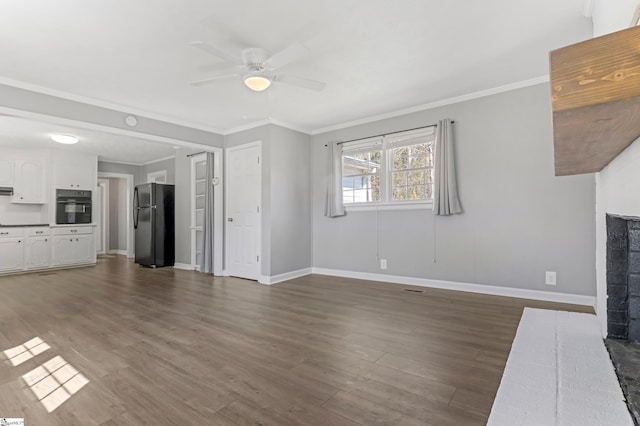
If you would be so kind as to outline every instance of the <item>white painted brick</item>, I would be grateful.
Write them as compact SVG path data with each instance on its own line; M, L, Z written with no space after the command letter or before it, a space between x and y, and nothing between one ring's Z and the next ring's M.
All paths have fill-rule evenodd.
M633 422L624 402L623 395L600 333L599 323L594 315L525 308L490 416L488 426L515 425L568 425L601 426L610 425L631 426Z

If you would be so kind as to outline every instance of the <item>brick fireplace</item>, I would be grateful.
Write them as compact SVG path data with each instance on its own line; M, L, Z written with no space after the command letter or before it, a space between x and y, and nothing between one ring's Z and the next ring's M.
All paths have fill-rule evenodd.
M640 342L640 218L632 218L620 216L607 215L607 335L611 338L628 340L636 343Z
M640 267L640 218L611 215L606 215L607 235L606 266L607 296L607 338L605 343L614 365L630 411L636 425L640 425Z

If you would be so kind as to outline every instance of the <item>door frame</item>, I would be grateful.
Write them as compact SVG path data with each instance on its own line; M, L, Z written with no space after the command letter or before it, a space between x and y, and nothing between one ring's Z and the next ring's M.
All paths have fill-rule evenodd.
M101 205L102 209L101 214L102 223L100 225L102 235L103 251L97 251L97 254L107 254L109 250L109 209L110 189L109 180L104 178L103 182L98 182L97 185L102 188L103 199L101 201Z
M258 249L258 274L255 280L259 281L262 275L263 249L262 251L263 215L263 197L262 184L263 158L262 139L257 141L231 147L225 149L225 156L224 160L225 168L224 172L225 178L224 204L225 208L224 214L225 244L224 275L229 277L229 272L227 268L228 251L230 246L230 240L229 223L226 219L229 217L228 188L230 163L228 158L230 152L238 151L243 149L255 147L259 147L259 158L261 159L259 163L259 177L258 181L259 191L259 216Z
M226 202L224 198L226 177L221 171L223 163L222 158L225 154L222 148L209 148L208 150L194 154L190 154L190 209L189 224L191 259L191 267L195 270L200 271L200 265L195 263L195 254L193 250L195 235L194 217L195 213L195 170L194 165L197 159L209 152L214 153L214 179L218 178L218 184L214 186L214 238L213 247L214 253L213 276L224 276L224 259L225 255L224 248L226 244L224 236L226 229L224 225L224 216L226 216L226 209L223 209L223 200Z
M126 216L127 230L127 258L134 258L134 246L133 241L134 235L132 215L133 210L132 207L132 200L134 189L134 175L122 173L104 172L98 171L98 178L121 178L126 180L126 186L127 190L126 197L126 211L128 212Z

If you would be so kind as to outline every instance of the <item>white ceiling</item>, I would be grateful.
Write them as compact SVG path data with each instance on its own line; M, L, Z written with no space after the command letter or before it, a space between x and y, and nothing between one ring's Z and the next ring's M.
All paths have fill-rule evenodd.
M83 0L22 0L3 3L0 19L0 76L76 95L125 106L209 128L228 130L268 117L309 131L548 75L548 51L591 37L591 21L582 15L584 0L486 0L482 1L422 0L133 0L88 1ZM221 81L206 87L191 87L187 82L207 78L222 61L188 45L195 40L225 46L237 45L262 47L273 53L298 40L310 50L310 57L282 68L283 73L325 81L328 87L321 93L274 84L267 92L252 93L237 79Z
M108 161L135 164L142 164L175 155L175 149L171 144L155 142L143 139L130 137L36 121L27 119L4 115L0 115L0 147L27 149L53 149L66 150L95 155L102 161ZM79 137L79 143L72 145L64 145L53 142L50 137L53 133L62 134L69 134Z

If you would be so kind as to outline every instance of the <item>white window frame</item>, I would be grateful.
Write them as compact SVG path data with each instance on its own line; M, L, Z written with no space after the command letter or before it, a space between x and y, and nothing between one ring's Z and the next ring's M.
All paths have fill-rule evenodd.
M365 211L406 210L410 210L431 209L433 205L433 199L424 200L392 201L392 188L393 164L390 152L395 147L406 146L401 142L404 140L410 140L425 137L435 144L435 126L431 128L399 132L379 137L368 138L346 143L342 145L342 161L346 153L362 151L368 148L374 149L379 145L382 152L381 159L382 169L380 175L380 188L382 201L378 202L350 203L344 204L346 210L354 212ZM413 143L408 143L405 145L410 145ZM341 169L344 170L344 164Z

